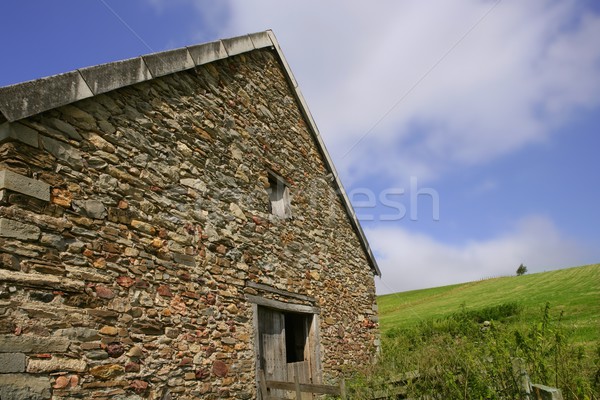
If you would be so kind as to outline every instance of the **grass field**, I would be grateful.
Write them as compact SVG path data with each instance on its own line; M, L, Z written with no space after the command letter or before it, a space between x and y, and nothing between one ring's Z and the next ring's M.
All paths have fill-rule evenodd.
M557 318L562 310L565 325L573 328L575 341L584 344L589 344L600 341L600 264L592 265L540 273L490 279L442 287L386 295L378 297L381 330L383 335L392 328L404 328L417 325L419 321L444 317L461 310L463 304L469 311L516 301L524 308L516 324L540 320L546 302L550 303L551 315Z

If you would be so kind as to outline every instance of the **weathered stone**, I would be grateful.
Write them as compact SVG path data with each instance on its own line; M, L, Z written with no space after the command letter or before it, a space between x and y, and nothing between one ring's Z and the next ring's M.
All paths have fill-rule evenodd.
M49 118L46 122L51 126L56 129L68 135L70 138L78 141L83 139L74 126L68 123L56 118Z
M152 235L156 234L156 229L149 224L142 221L135 220L131 220L131 224L133 228L141 231L150 235Z
M44 303L48 303L52 301L55 297L56 296L52 293L44 292L39 292L35 291L37 292L31 292L29 296L31 297L29 298L35 301L39 301Z
M116 342L111 342L113 343L109 343L106 347L106 351L110 357L115 358L119 357L120 356L125 353L125 349L122 343Z
M95 129L96 125L96 121L94 117L87 112L78 107L74 105L65 105L67 106L61 107L61 111L67 119L77 126L86 131Z
M229 370L228 366L222 361L218 360L213 363L212 370L213 374L217 376L218 377L225 377L227 374Z
M35 353L52 352L61 353L66 351L70 343L68 339L61 337L43 337L23 335L19 336L9 335L0 335L0 353L12 353L16 352L27 353Z
M70 378L66 376L62 375L64 376L58 376L53 386L51 386L55 389L61 389L65 388L69 385L70 381Z
M206 183L199 179L185 178L184 178L180 180L180 183L185 186L192 188L201 192L205 192L207 189Z
M92 351L86 352L86 357L91 360L104 360L109 358L109 355L106 351L102 350L94 350Z
M161 326L156 324L144 323L135 323L133 326L135 330L136 330L147 335L162 335L164 332L164 327Z
M144 381L140 380L133 380L129 386L135 393L140 394L144 393L147 389L148 387L148 383Z
M9 254L1 253L0 254L0 268L8 269L17 271L20 270L20 266L18 260L15 256Z
M168 338L175 339L179 336L180 332L177 328L167 328L166 327L165 334Z
M51 396L51 391L50 380L48 377L38 376L34 376L27 374L0 374L0 399L15 400L48 400Z
M111 326L103 326L99 331L100 334L112 336L116 336L118 333L118 328Z
M133 346L127 353L127 356L135 358L140 358L144 356L143 350L137 346Z
M23 223L18 221L13 220L4 218L0 218L0 237L13 238L21 240L35 240L39 238L41 232L38 226Z
M26 365L26 356L22 353L0 353L0 373L9 373L24 372Z
M247 218L241 209L237 204L233 203L231 203L230 206L230 210L235 217L245 221L247 220Z
M107 211L105 206L101 201L93 200L86 200L84 201L73 201L73 205L74 209L78 212L82 211L84 215L90 218L97 219L104 219L107 215Z
M534 384L530 386L532 386L532 390L535 394L537 399L544 400L563 400L562 393L560 389L539 384Z
M140 372L141 369L140 364L134 362L130 362L125 365L125 372L131 373L132 372Z
M105 299L111 299L115 297L115 295L114 291L109 288L105 286L99 285L98 284L95 288L96 295L100 298Z
M6 122L1 124L0 125L0 143L9 140L17 140L30 146L34 147L38 147L39 137L37 131L17 122Z
M9 170L0 170L0 190L6 189L39 199L45 201L50 201L50 185L43 181L26 177Z
M84 168L83 167L82 155L80 151L73 147L63 142L44 136L40 136L40 141L44 149L58 159L64 162L69 166L78 171Z
M86 139L92 143L97 149L104 151L108 153L115 153L116 150L114 146L109 142L98 135L93 133L91 133L87 135Z
M157 289L157 293L164 297L172 297L173 295L170 288L166 285L160 285Z
M85 328L83 327L75 327L71 328L59 329L54 332L54 336L64 336L70 339L83 342L87 342L97 340L100 338L96 329Z
M81 360L54 357L51 359L30 359L27 365L27 373L45 373L57 371L66 371L81 372L85 371L87 366L86 362Z
M38 274L28 273L23 273L15 271L6 271L0 269L0 281L8 282L22 286L28 287L54 289L55 290L62 290L70 292L79 292L83 290L83 283L69 278Z
M119 365L115 364L106 364L108 365L103 365L92 367L89 372L93 376L97 378L105 380L117 377L117 376L122 375L125 371L123 367Z

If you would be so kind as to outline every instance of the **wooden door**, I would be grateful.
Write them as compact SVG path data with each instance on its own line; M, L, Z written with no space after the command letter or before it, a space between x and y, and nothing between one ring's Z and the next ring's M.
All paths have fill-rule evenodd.
M286 312L259 306L257 310L258 334L258 368L263 371L266 380L294 382L297 376L299 383L320 383L319 375L314 373L318 364L318 351L314 314L291 312ZM271 390L271 395L280 398L295 399L295 392L280 390ZM309 393L302 393L301 400L314 399L313 395Z
M288 381L286 355L285 330L285 319L283 313L270 309L258 307L259 344L260 367L263 371L267 380ZM274 396L283 397L286 395L286 391L274 390L270 393Z

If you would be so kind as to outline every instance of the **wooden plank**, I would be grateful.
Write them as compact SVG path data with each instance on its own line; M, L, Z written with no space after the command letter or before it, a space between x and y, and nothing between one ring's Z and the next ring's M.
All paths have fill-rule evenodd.
M270 400L267 388L265 374L263 369L259 369L259 378L260 398L263 400Z
M336 386L317 384L304 384L300 383L299 385L302 392L307 392L311 393L324 394L340 395L340 387ZM266 384L268 388L274 389L278 389L291 391L295 391L296 387L295 382L279 381L267 380Z
M263 308L259 308L260 356L261 368L265 373L266 379L287 381L288 377L286 365L285 331L284 314L274 310ZM276 392L270 393L274 396L282 396L286 393Z
M312 314L320 314L320 309L316 307L308 306L299 304L291 303L287 303L275 300L267 299L263 297L250 295L246 295L246 299L250 302L261 306L279 310L292 312Z
M294 379L296 395L296 399L302 399L302 393L300 387L300 376L299 378L300 373L299 366L297 362L295 365L294 363Z
M249 287L260 290L280 295L286 297L294 298L308 302L315 303L316 299L313 297L295 293L280 289L267 285L250 281L246 282L246 286Z

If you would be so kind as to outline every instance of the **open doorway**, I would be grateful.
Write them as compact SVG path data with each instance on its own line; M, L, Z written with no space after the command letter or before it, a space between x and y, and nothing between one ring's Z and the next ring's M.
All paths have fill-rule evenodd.
M318 372L318 354L316 320L316 315L307 313L291 312L258 306L258 368L263 370L267 380L292 381L297 370L299 381L303 383L318 383L320 379ZM283 391L279 393L272 393L272 395L283 397L287 394Z

